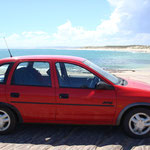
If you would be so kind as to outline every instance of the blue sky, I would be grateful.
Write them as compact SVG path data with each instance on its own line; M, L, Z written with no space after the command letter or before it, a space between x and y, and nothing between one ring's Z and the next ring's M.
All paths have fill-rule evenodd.
M43 0L21 0L23 1L17 0L4 0L6 1L1 1L0 10L1 25L0 32L6 32L7 34L18 33L25 31L35 31L40 30L45 31L51 33L56 32L58 26L64 23L68 20L70 20L74 26L82 26L89 30L91 30L95 29L98 24L104 19L108 19L111 13L111 7L107 1L105 0Z
M0 8L0 49L5 47L2 37L5 36L11 48L46 48L56 46L84 46L91 45L95 46L100 45L117 45L140 44L145 44L150 45L150 16L149 18L150 10L150 0L83 0L19 0L7 0L1 1Z

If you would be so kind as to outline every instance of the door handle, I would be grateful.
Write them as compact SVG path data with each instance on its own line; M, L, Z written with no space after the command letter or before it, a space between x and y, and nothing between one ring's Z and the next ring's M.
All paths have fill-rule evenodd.
M114 102L110 101L104 101L103 104L112 104Z
M19 98L20 94L18 93L11 93L10 96L15 98Z
M59 97L61 99L68 99L69 98L69 94L60 94Z

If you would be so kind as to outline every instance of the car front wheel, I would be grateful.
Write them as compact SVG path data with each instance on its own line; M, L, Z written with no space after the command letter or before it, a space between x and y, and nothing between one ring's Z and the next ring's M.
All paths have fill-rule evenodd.
M10 132L15 128L16 124L16 118L14 114L10 109L6 108L0 108L0 134L6 134Z
M126 114L123 120L123 127L126 133L130 136L136 138L144 138L149 136L150 132L150 110L146 108L135 108L134 110L134 108Z

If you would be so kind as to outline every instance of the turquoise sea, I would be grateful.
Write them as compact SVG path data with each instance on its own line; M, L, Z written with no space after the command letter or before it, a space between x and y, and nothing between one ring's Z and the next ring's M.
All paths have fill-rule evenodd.
M33 55L68 55L82 57L86 58L95 63L101 67L106 69L121 70L127 70L132 69L134 70L139 69L143 69L145 68L150 69L150 53L134 52L128 52L116 51L98 50L66 50L62 49L58 50L54 49L12 49L11 51L13 56ZM8 51L5 49L1 49L0 52L0 59L3 58L9 57Z

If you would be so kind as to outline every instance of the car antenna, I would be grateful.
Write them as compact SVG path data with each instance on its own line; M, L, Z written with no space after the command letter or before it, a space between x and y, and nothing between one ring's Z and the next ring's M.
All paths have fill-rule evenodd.
M12 57L13 57L9 48L8 47L7 42L4 36L3 38L4 40L7 48L11 58Z

